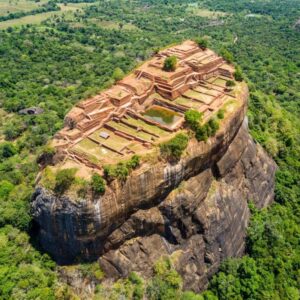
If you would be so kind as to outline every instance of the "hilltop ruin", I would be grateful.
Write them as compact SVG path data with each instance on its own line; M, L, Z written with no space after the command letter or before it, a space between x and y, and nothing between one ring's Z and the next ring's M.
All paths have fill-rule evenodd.
M98 260L108 280L127 276L133 270L146 278L152 275L152 266L162 256L171 257L175 268L183 278L185 289L199 291L206 287L209 279L225 258L242 255L244 250L246 230L250 215L247 201L252 200L258 208L267 206L273 200L275 164L262 149L249 135L246 116L248 96L248 89L245 82L234 82L235 69L209 49L202 50L193 41L187 41L182 44L163 50L115 85L92 98L81 102L68 113L65 120L65 126L55 137L53 143L63 158L50 167L54 169L76 169L76 180L64 195L52 190L55 177L47 167L41 177L43 182L38 185L32 199L33 218L38 226L38 236L42 246L59 263L73 263L79 260ZM169 161L158 156L157 145L187 131L184 121L184 113L191 108L203 113L203 127L219 117L218 130L206 140L198 140L191 134L185 151L178 161ZM124 180L108 180L103 194L81 193L81 181L85 185L93 172L101 173L111 163L121 165L134 154L140 154L141 164L131 171ZM166 57L177 56L177 68L171 73L162 70ZM221 110L223 117L219 118Z
M236 91L226 89L226 82L233 79L234 68L210 49L202 50L194 41L186 41L181 44L160 51L155 56L110 88L93 97L78 103L65 117L64 128L56 134L52 144L62 154L67 165L82 164L89 168L101 170L103 163L114 163L130 155L144 153L151 150L152 146L157 144L182 128L185 111L192 108L202 112L204 121L206 121L222 107L226 102L236 100ZM178 63L175 71L167 72L162 69L165 58L176 55Z

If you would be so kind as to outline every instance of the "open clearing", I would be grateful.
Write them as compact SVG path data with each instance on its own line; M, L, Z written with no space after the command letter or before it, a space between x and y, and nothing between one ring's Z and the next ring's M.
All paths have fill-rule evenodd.
M112 21L104 21L94 18L90 19L87 22L95 24L100 27L102 27L106 29L116 30L120 29L129 30L138 30L138 27L130 23L119 23Z
M23 11L25 12L30 11L36 9L40 7L44 4L48 2L47 0L41 0L40 2L36 2L27 0L0 0L0 16L5 16L11 13L14 13Z
M194 15L201 17L213 19L218 19L216 18L222 17L227 15L227 13L219 11L212 11L204 8L196 7L191 7L187 9L187 12L191 13Z
M56 11L43 13L34 15L26 16L21 18L9 20L1 22L0 23L0 29L5 29L9 27L19 26L23 25L32 24L38 24L45 20L54 16L59 16L63 14L67 14L72 15L74 11L81 10L88 5L91 5L88 3L83 3L73 4L74 3L66 5L61 4L59 5L61 9L60 11Z

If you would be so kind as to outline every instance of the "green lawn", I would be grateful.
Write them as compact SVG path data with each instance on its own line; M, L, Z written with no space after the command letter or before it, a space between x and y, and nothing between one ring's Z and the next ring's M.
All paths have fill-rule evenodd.
M219 78L218 78L212 83L223 87L227 86L226 85L226 80Z
M170 133L156 126L152 125L149 124L139 119L130 118L130 117L127 119L123 119L128 123L144 129L152 133L160 136L161 137L167 136Z
M184 93L184 96L190 97L198 100L206 104L210 104L212 101L214 97L204 94L191 90L188 90L188 91Z
M179 97L173 102L177 103L175 104L184 105L190 108L197 109L202 105L200 103L184 97Z
M198 87L193 88L197 91L201 93L203 93L216 97L219 93L218 91L211 89L201 86L196 86Z
M136 136L150 142L152 137L153 136L144 132L135 130L135 129L118 122L110 121L108 124L116 129L128 134L133 135L131 136Z

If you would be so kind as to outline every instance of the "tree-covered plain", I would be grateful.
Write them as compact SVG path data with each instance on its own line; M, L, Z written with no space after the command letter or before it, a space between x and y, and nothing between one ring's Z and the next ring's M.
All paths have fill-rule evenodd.
M253 0L218 0L214 1L180 0L112 0L93 3L82 11L75 11L72 17L60 15L35 26L12 27L0 32L0 255L0 299L68 299L72 297L67 287L60 282L55 265L46 255L34 248L35 243L30 208L30 199L38 172L37 158L55 132L61 128L65 114L77 102L111 85L122 74L127 73L162 47L186 39L198 39L204 37L211 47L239 66L250 88L249 124L252 135L276 161L279 168L276 179L275 203L271 207L259 211L251 206L252 218L248 232L246 256L240 259L230 259L222 265L219 273L214 276L207 291L201 295L181 291L181 281L168 262L155 266L155 276L148 282L143 282L135 275L114 285L109 292L99 285L95 294L96 299L116 299L123 296L134 300L144 294L151 299L299 299L300 275L300 211L300 90L300 30L298 25L300 16L300 2L296 0ZM44 109L44 113L37 116L20 116L18 110L36 105ZM204 17L208 9L213 12Z

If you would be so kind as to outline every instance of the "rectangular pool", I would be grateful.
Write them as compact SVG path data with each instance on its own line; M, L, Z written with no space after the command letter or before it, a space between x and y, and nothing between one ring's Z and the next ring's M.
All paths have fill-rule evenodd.
M145 118L156 121L157 122L163 125L170 126L171 126L179 121L182 117L179 113L176 112L158 105L154 105L151 107L142 114Z

